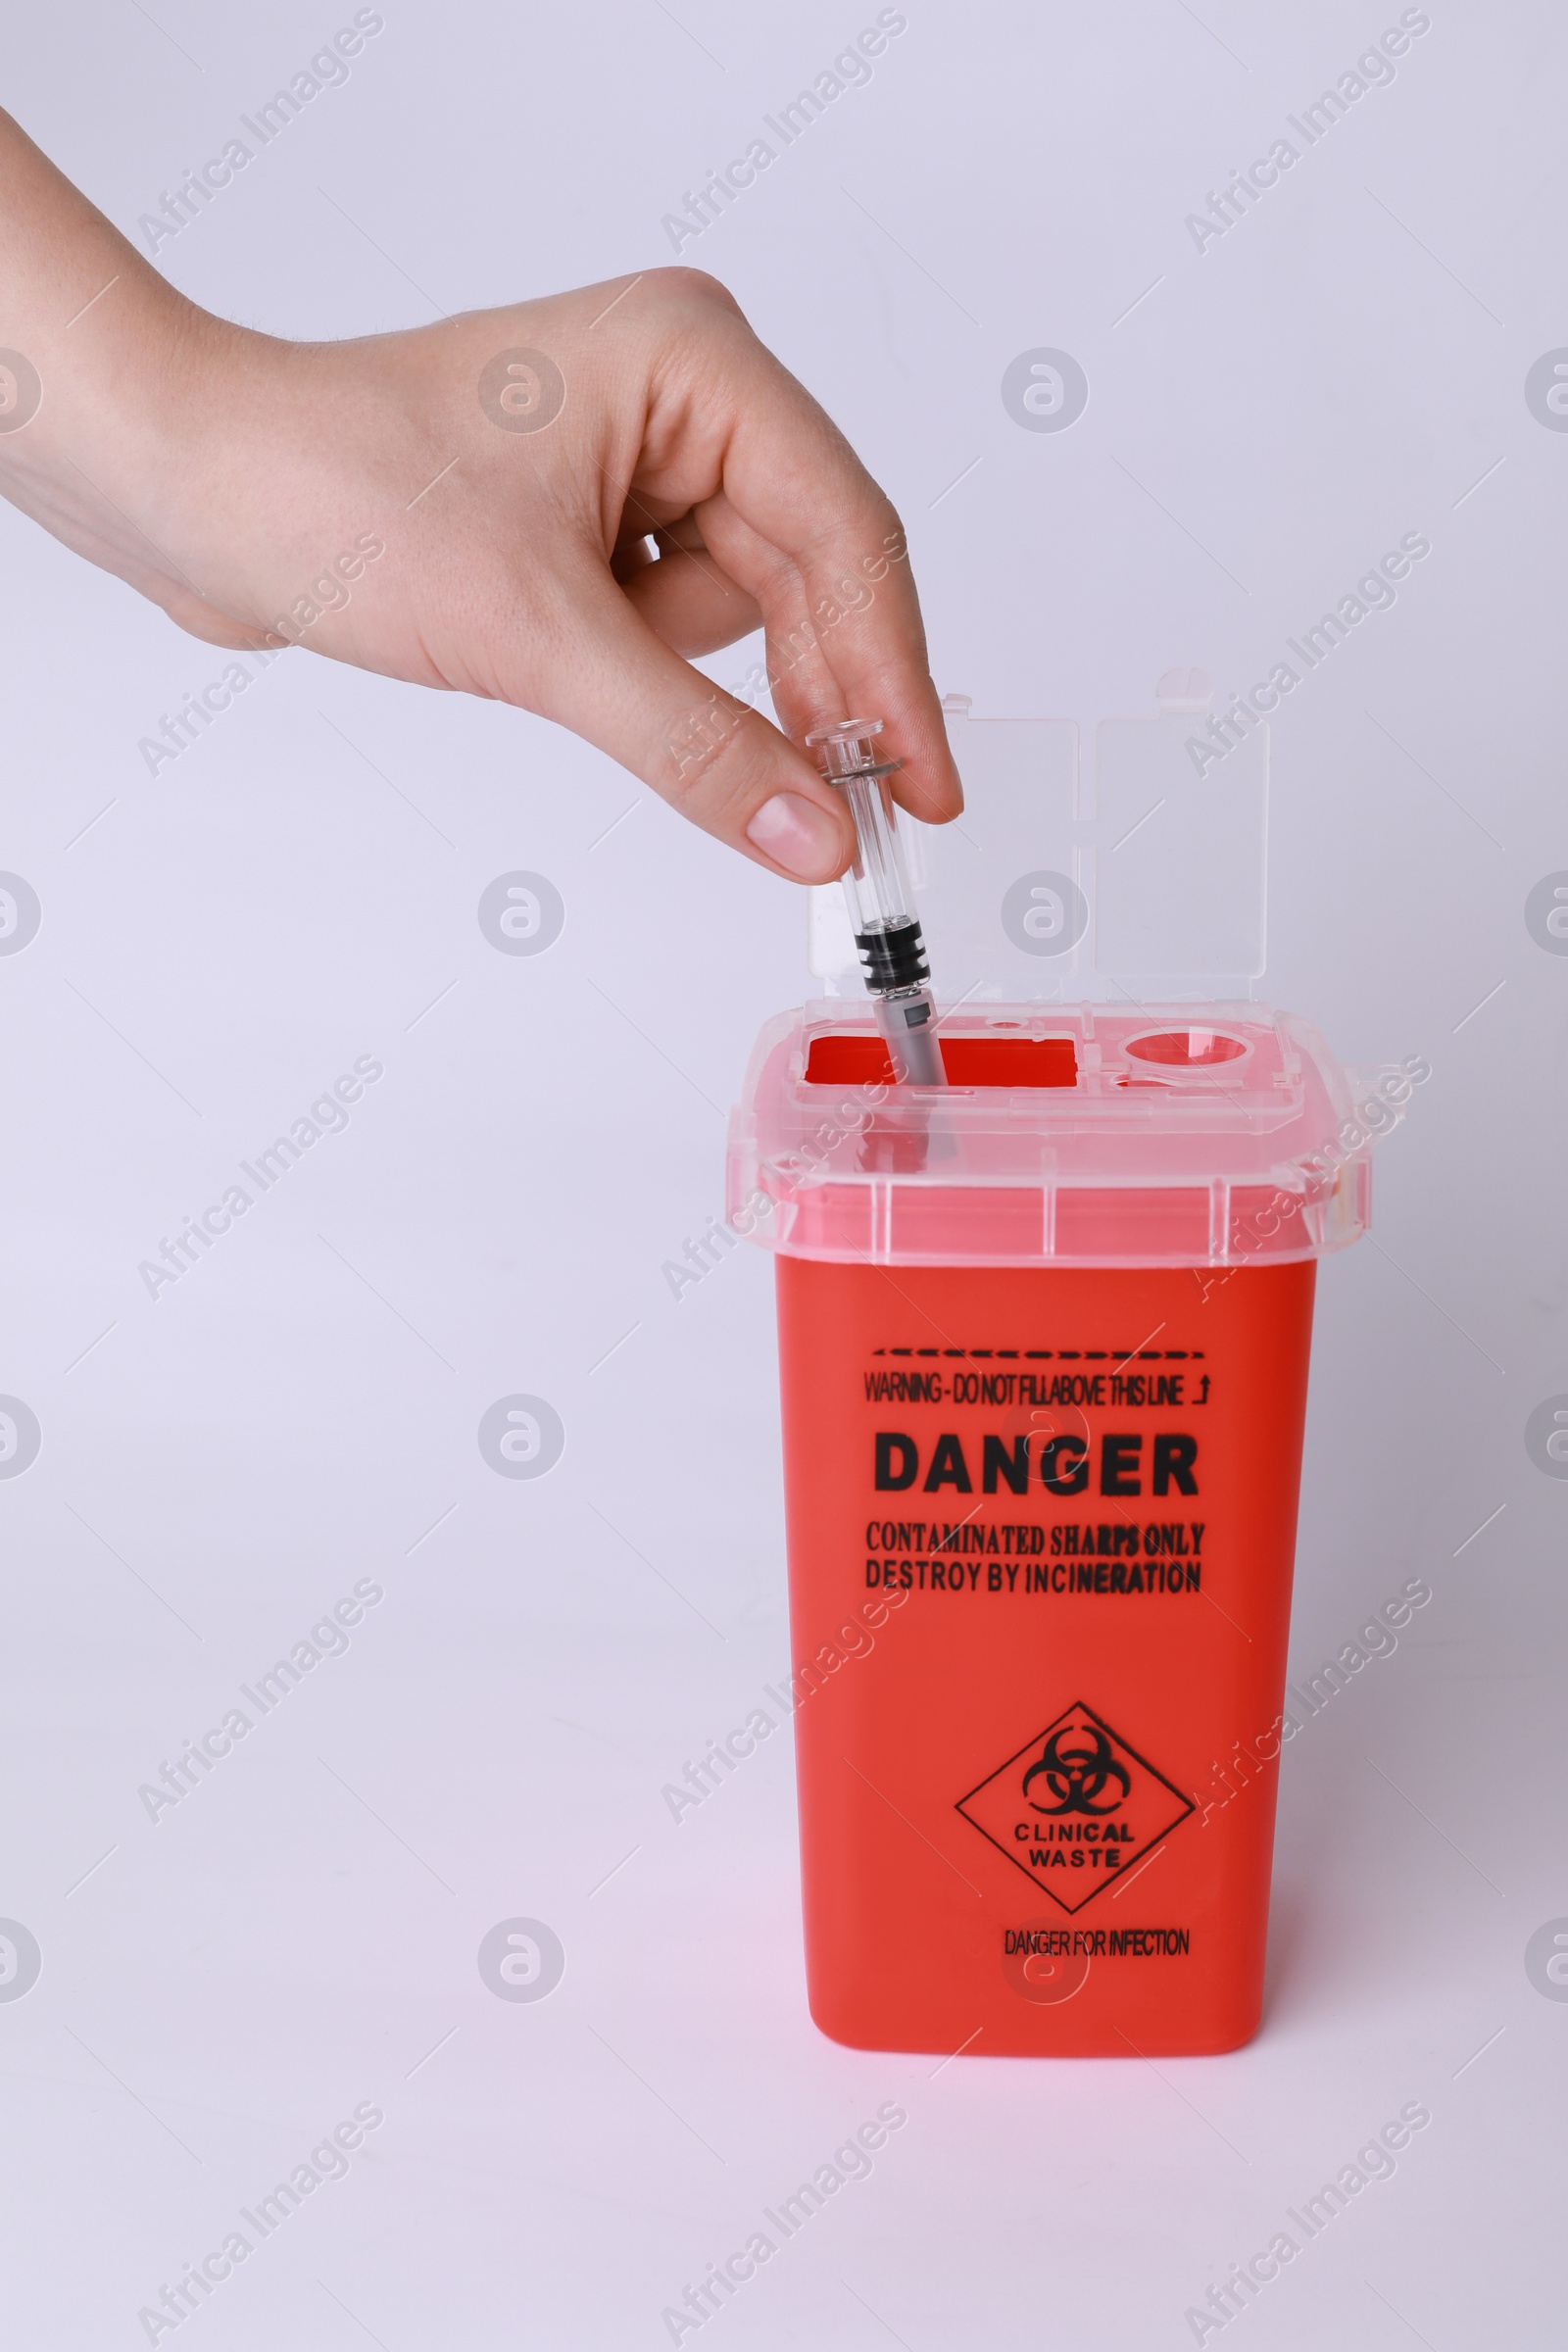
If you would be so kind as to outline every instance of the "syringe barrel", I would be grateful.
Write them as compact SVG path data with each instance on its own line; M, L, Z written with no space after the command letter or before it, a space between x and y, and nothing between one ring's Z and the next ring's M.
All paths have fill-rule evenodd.
M857 849L852 868L843 878L846 897L857 941L868 935L899 934L918 925L888 778L900 762L878 760L875 738L882 732L882 721L867 718L814 731L806 738L808 747L816 750L825 776L847 802L854 821ZM906 971L895 951L896 970L881 956L867 970L868 983L876 992L890 986L908 985L925 976L924 969Z
M861 773L837 784L850 806L856 826L858 849L852 871L845 877L846 893L857 933L897 928L915 920L914 906L886 773Z
M825 776L846 799L856 827L857 855L843 884L866 985L876 1002L878 1025L889 1048L898 1082L939 1087L946 1082L936 1037L936 1018L921 929L915 910L888 779L900 763L877 760L880 719L858 719L812 731L805 740L817 754Z

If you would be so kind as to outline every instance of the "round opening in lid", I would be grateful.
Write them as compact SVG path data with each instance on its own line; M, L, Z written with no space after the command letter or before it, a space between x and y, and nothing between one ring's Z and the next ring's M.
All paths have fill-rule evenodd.
M1241 1058L1250 1051L1245 1041L1220 1031L1195 1026L1152 1032L1128 1041L1125 1050L1131 1058L1171 1068L1196 1070L1211 1068Z

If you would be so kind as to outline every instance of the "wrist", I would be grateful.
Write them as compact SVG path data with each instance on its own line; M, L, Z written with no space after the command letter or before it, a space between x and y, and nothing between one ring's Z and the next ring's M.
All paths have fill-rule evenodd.
M15 348L32 371L19 388L32 399L33 412L0 434L0 492L64 541L170 609L201 591L189 576L191 540L201 515L204 484L211 480L215 419L223 413L223 383L247 332L210 317L127 251L92 257L108 264L96 286L55 289L51 304L35 299Z

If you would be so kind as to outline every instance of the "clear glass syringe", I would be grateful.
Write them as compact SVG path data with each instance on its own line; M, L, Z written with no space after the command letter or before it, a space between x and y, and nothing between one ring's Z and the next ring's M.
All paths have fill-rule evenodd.
M936 1033L936 1013L920 924L916 915L887 780L903 762L876 759L882 720L860 718L814 730L806 737L807 748L815 750L823 774L848 802L855 827L858 851L844 887L866 985L874 1000L878 1026L887 1043L897 1082L933 1088L947 1084Z

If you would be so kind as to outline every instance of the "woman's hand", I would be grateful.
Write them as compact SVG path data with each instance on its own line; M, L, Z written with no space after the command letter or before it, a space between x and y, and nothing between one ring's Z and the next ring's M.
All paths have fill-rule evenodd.
M775 705L789 734L862 712L884 717L900 802L928 822L949 819L961 808L898 515L822 411L757 339L722 286L678 268L392 334L330 345L290 344L218 320L184 302L0 116L0 320L23 368L0 352L0 491L78 552L127 580L195 635L235 649L289 642L394 677L506 700L557 720L605 750L704 828L772 869L813 883L841 872L854 847L845 809L796 745L688 663L763 625Z

